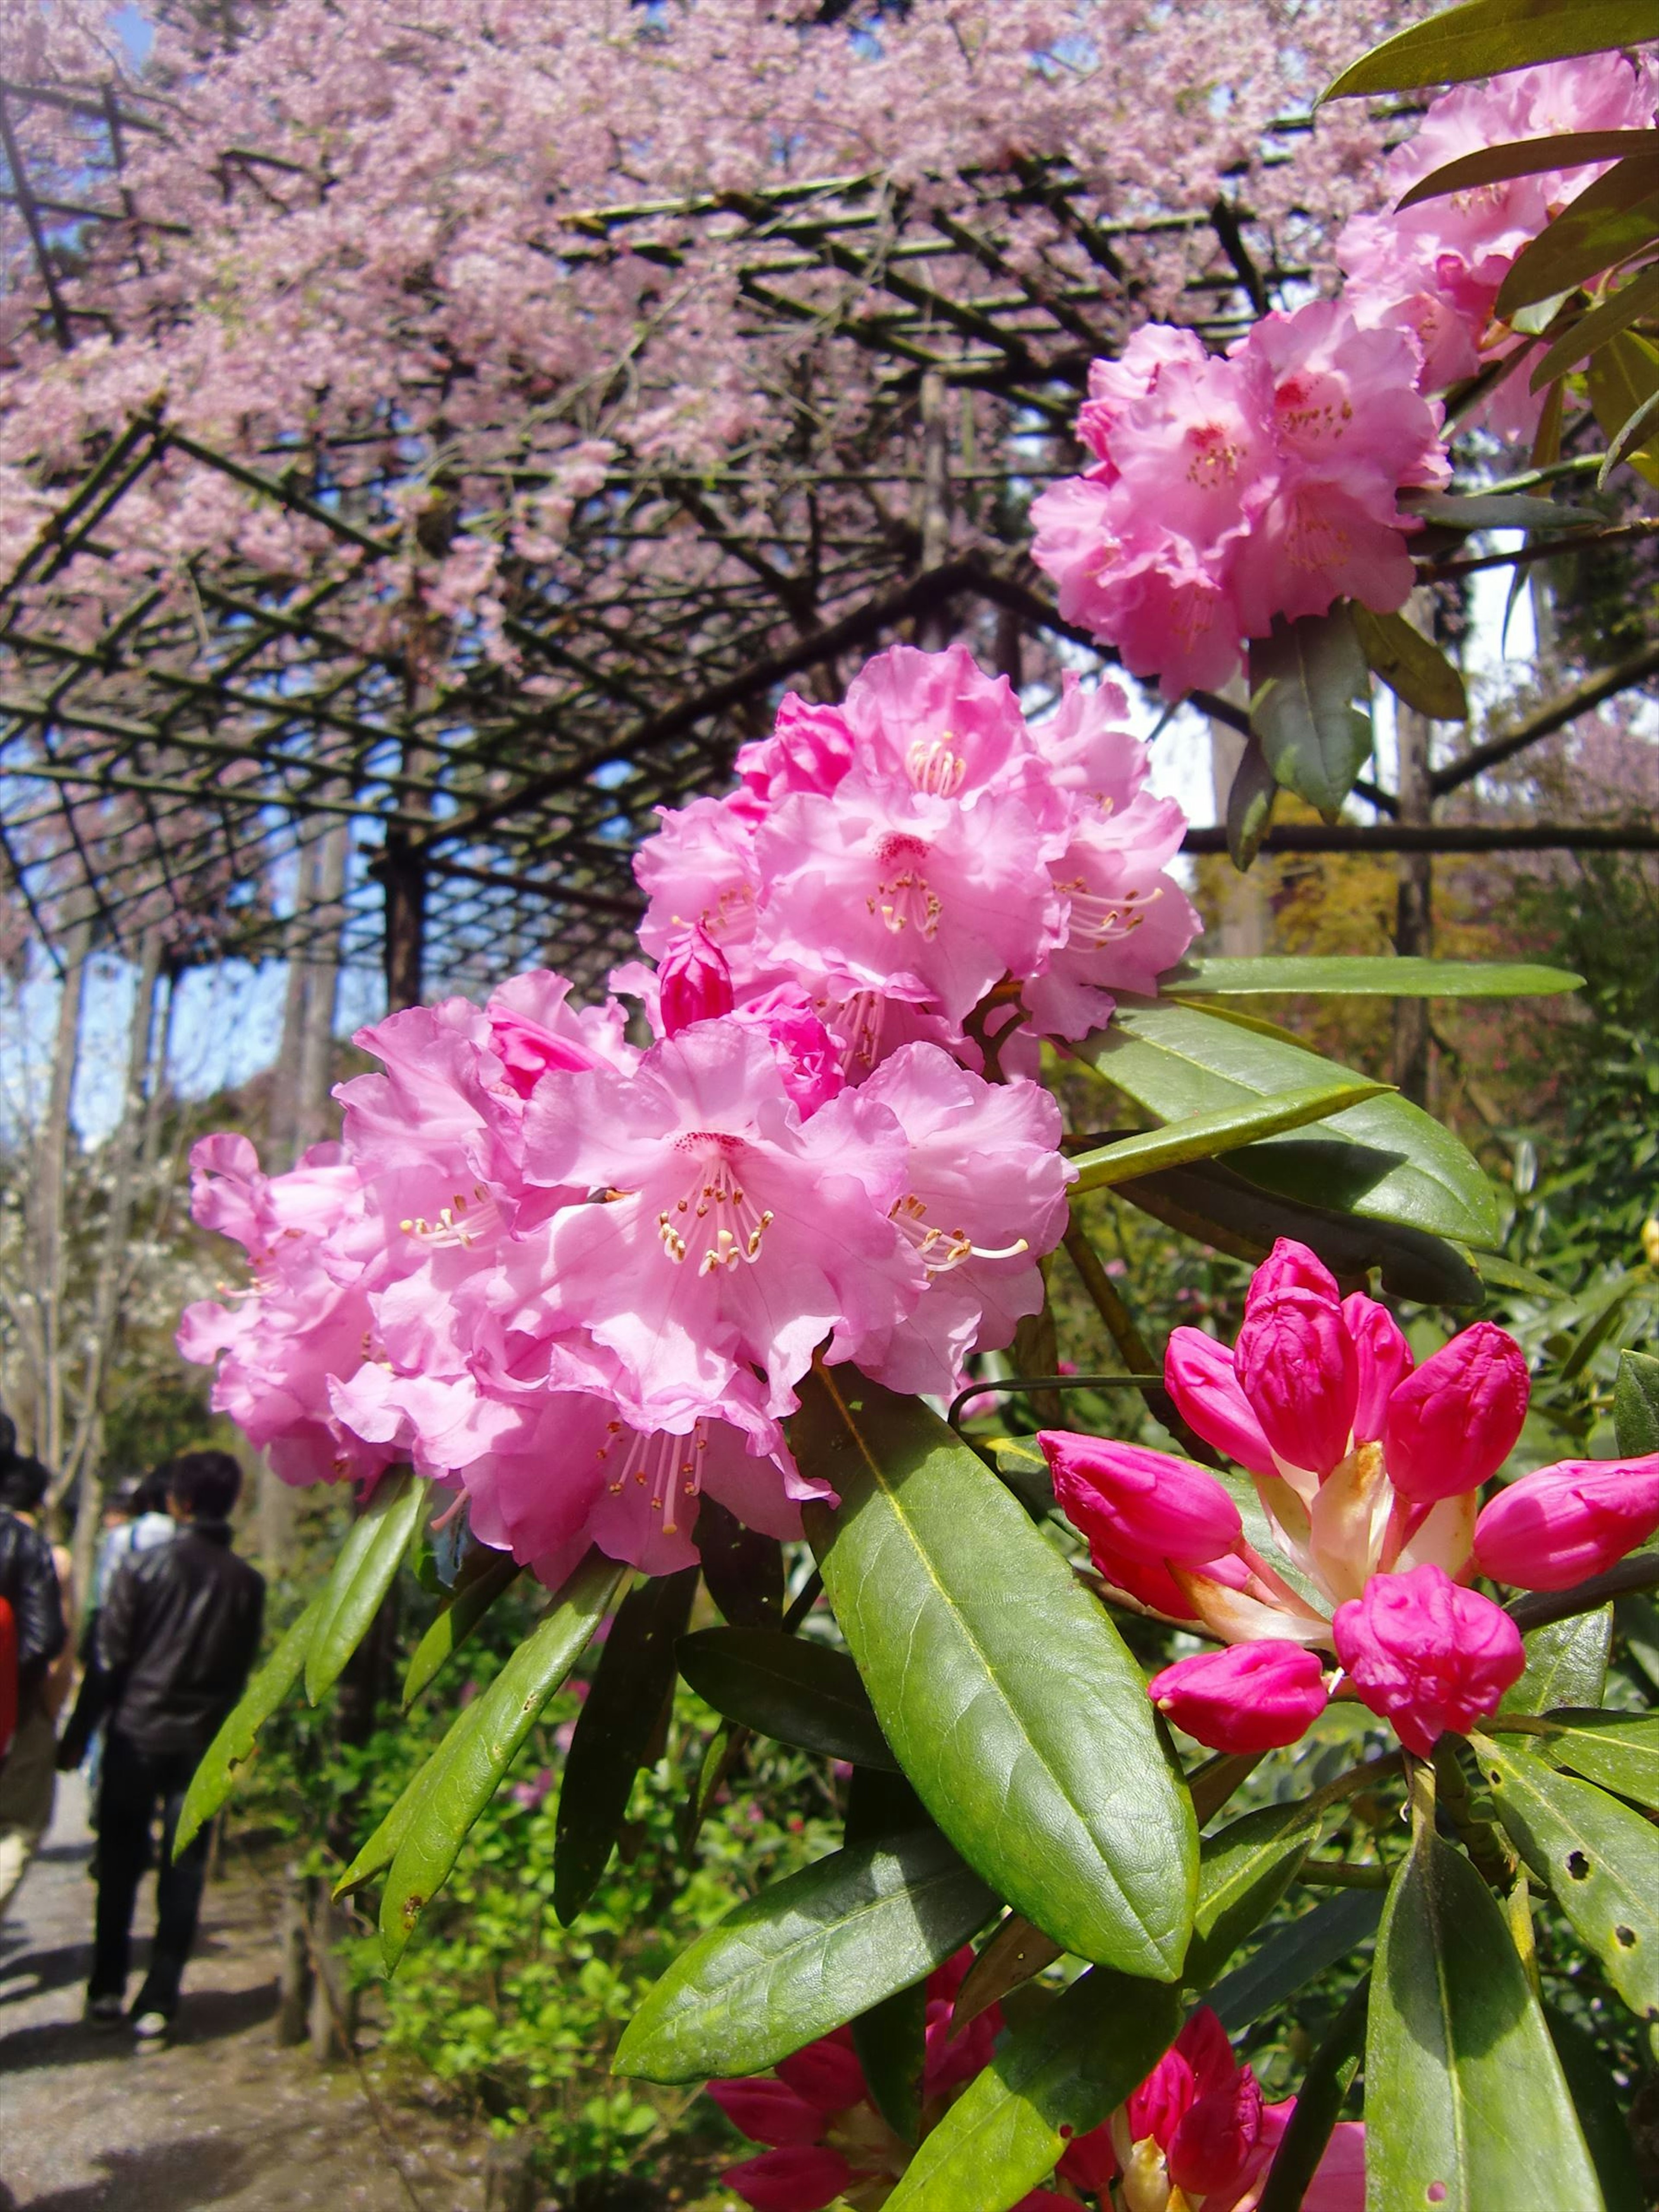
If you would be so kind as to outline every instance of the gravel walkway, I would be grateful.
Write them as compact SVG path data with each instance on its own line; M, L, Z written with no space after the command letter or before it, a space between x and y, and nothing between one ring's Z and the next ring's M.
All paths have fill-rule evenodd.
M97 2033L81 2024L93 1905L85 1790L78 1776L62 1778L54 1826L0 1926L0 2212L194 2212L207 2206L249 2212L468 2212L479 2203L476 2158L460 2161L405 2111L392 2120L418 2194L396 2172L353 2067L324 2071L304 2052L276 2050L270 2028L276 1996L270 1899L246 1874L210 1885L173 2044L163 2051L139 2051L126 2033ZM137 1928L147 1934L153 1909L149 1883L141 1894ZM133 1989L143 1969L146 1947L139 1943Z

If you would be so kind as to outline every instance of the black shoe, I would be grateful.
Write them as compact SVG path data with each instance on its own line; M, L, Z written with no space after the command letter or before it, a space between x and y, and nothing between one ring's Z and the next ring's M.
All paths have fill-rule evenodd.
M101 2031L109 2031L119 2027L126 2015L125 2000L118 1995L104 1995L88 1998L83 2016L87 2024Z

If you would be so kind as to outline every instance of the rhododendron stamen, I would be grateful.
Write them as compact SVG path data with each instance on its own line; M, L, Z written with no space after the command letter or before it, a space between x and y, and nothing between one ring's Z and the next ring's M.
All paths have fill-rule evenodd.
M1144 909L1162 896L1161 886L1155 885L1146 890L1130 890L1114 897L1089 893L1084 878L1079 878L1057 886L1067 893L1074 937L1079 930L1092 939L1092 949L1102 950L1109 944L1126 938L1147 920Z
M866 899L870 913L879 913L886 929L897 935L913 922L921 938L931 945L937 934L943 904L916 864L927 859L927 848L919 839L896 835L884 840L878 858L884 867L903 863L878 882L876 896Z
M434 1249L471 1249L501 1227L501 1214L496 1200L483 1185L475 1183L471 1200L463 1194L454 1194L432 1222L422 1216L401 1219L398 1225L403 1233L414 1236Z
M659 1231L667 1257L678 1266L686 1259L696 1222L710 1221L697 1271L701 1274L757 1259L766 1231L775 1217L771 1210L759 1210L721 1162L711 1169L706 1164L683 1198L659 1214Z
M890 1218L914 1246L933 1275L946 1272L969 1258L994 1260L1017 1257L1030 1249L1028 1240L1022 1237L1004 1248L977 1247L962 1228L945 1231L926 1225L927 1205L915 1194L906 1194L890 1208Z
M965 757L951 750L952 734L947 731L943 737L931 741L919 738L908 748L906 763L912 787L921 793L934 797L954 798L965 781L967 764Z
M630 1430L620 1421L608 1423L608 1441L599 1449L599 1462L607 1462L623 1433L630 1439L620 1467L608 1485L611 1496L622 1496L629 1480L641 1488L649 1486L651 1511L663 1514L662 1530L666 1536L678 1533L678 1498L696 1499L701 1490L701 1460L708 1447L707 1425L700 1419L687 1437L664 1432L649 1434Z

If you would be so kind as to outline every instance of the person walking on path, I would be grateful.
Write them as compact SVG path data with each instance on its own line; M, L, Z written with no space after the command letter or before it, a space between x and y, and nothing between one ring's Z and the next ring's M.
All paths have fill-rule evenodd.
M55 1717L53 1663L66 1649L68 1636L58 1569L49 1541L33 1524L46 1493L50 1477L39 1462L15 1453L15 1430L9 1417L0 1412L0 1595L12 1613L16 1649L16 1721L9 1747L0 1762L0 1915L3 1913L51 1818L54 1786Z
M58 1752L60 1767L79 1765L91 1727L104 1715L108 1723L98 1796L97 1902L94 1963L88 1990L87 2014L94 2024L115 2027L124 2017L136 1894L151 1856L156 1815L161 1820L156 1931L148 1973L129 2016L141 2041L159 2041L170 2031L194 1934L205 1875L207 1830L174 1859L173 1841L185 1792L196 1766L242 1690L258 1649L263 1618L264 1579L231 1550L228 1516L240 1489L240 1468L228 1453L204 1450L183 1454L168 1467L169 1511L179 1528L173 1541L134 1554L119 1564L103 1597L96 1639L97 1697L82 1702Z

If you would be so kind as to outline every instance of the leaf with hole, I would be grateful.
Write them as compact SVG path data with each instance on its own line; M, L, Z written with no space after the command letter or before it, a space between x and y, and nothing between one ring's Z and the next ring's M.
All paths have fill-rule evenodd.
M1579 1939L1600 1957L1608 1978L1626 2002L1644 2019L1659 2018L1659 1833L1645 1817L1595 1784L1557 1771L1514 1742L1476 1736L1474 1750L1500 1819L1516 1848L1544 1881Z
M301 1676L313 1636L324 1613L325 1596L319 1593L284 1633L270 1656L258 1670L203 1756L191 1780L177 1824L173 1853L176 1857L229 1798L240 1768L253 1753L260 1728L286 1698Z
M635 1586L617 1608L574 1731L565 1764L556 1820L553 1902L560 1920L568 1925L586 1906L606 1866L624 1820L635 1778L663 1723L676 1676L676 1643L684 1628L700 1577L694 1566Z
M407 1709L448 1662L500 1596L514 1583L524 1571L510 1555L479 1547L471 1553L464 1563L453 1589L422 1638L408 1664L401 1700Z
M1389 37L1345 70L1322 97L1325 100L1466 82L1534 64L1638 43L1652 35L1643 0L1467 0Z
M1179 1973L1191 1926L1198 1850L1191 1808L1158 1728L1143 1677L1102 1606L1078 1582L1062 1554L966 1444L919 1401L897 1396L844 1367L811 1373L790 1431L801 1470L841 1496L838 1510L809 1504L805 1517L831 1603L890 1746L931 1815L974 1868L1008 1903L1078 1955L1170 1980Z
M1613 1409L1615 1439L1619 1454L1624 1457L1640 1457L1659 1451L1659 1358L1627 1350L1620 1353L1615 1379Z
M1146 2075L1180 2027L1180 2007L1172 1988L1096 1970L1077 1980L1033 2021L1012 2034L928 2134L887 2203L887 2212L1006 2212L1052 2171L1069 2139L1097 2127Z
M386 1971L393 1970L422 1911L447 1879L466 1834L498 1787L548 1701L563 1682L605 1617L624 1571L597 1551L591 1552L556 1595L551 1607L476 1701L477 1717L470 1728L448 1738L416 1819L398 1848L381 1899L379 1924Z
M1328 822L1334 822L1373 746L1371 720L1353 702L1366 688L1366 665L1348 607L1340 603L1328 615L1276 623L1271 635L1249 641L1250 724L1275 781L1315 806Z
M1436 645L1399 614L1378 614L1356 603L1352 611L1354 628L1368 665L1396 696L1430 719L1451 721L1466 720L1468 710L1462 676Z
M333 1683L367 1633L416 1532L431 1485L428 1478L416 1478L408 1468L395 1468L381 1476L371 1501L351 1527L323 1595L322 1612L305 1659L305 1687L308 1700L314 1705Z
M1206 1990L1239 1946L1261 1924L1283 1897L1318 1836L1321 1814L1304 1802L1269 1806L1248 1813L1200 1844L1200 1886L1194 1936L1183 1976L1187 1987Z
M683 1954L649 1992L623 2035L614 2062L617 2072L665 2084L756 2074L922 1978L953 1954L994 1913L996 1899L936 1831L925 1830L842 1850L781 1881L737 1907Z
M1588 1613L1571 1616L1531 1631L1523 1638L1525 1672L1502 1699L1500 1711L1523 1714L1542 1714L1559 1706L1595 1707L1601 1705L1611 1640L1613 1613L1611 1603Z
M854 1662L848 1655L818 1643L775 1630L726 1627L706 1630L682 1638L678 1647L679 1670L690 1686L725 1717L799 1749L861 1766L897 1771L897 1762L884 1738Z
M1601 2200L1582 2135L1540 2009L1498 1904L1468 1859L1425 1826L1388 1895L1372 1974L1365 2057L1367 2203L1375 2208L1439 2207L1445 2212L1600 2212Z

